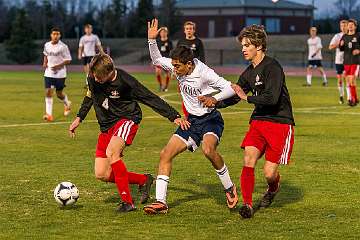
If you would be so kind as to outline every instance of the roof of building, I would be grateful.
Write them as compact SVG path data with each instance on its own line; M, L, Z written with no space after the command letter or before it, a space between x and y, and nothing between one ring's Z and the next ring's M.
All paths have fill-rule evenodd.
M271 0L177 0L177 7L181 9L182 8L221 8L244 7L252 7L271 8L294 9L311 9L315 8L311 5L302 4L284 0L280 0L275 3Z

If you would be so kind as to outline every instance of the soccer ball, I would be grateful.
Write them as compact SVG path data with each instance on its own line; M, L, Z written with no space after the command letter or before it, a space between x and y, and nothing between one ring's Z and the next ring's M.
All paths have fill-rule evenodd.
M58 184L54 190L54 197L57 203L61 206L66 206L73 205L78 200L79 196L79 191L78 189L73 183L69 182L62 182Z

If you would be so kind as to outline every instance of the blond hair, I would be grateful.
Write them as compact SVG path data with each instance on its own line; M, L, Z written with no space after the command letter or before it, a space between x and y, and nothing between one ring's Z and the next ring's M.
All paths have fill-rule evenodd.
M194 30L196 29L196 24L194 22L190 21L186 21L183 26L185 29L185 26L189 25L193 26Z
M109 55L102 53L98 53L100 54L96 54L92 59L90 63L90 70L91 74L95 75L98 77L104 77L108 76L111 72L115 70L115 67L112 59Z

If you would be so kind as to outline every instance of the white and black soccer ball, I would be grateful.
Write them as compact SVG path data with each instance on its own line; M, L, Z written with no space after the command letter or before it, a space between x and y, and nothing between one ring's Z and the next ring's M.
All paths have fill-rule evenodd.
M58 184L54 190L54 197L57 203L61 206L67 206L75 204L79 197L79 191L78 189L73 183L69 182L62 182Z

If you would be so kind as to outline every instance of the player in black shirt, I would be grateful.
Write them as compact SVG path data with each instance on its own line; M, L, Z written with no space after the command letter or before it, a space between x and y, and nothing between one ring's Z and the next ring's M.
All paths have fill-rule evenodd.
M348 19L348 33L343 35L342 39L340 41L340 45L339 49L344 52L344 70L347 82L349 82L351 95L349 103L350 106L356 106L359 101L357 95L356 83L356 79L360 62L359 60L360 56L360 33L356 32L357 24L356 20L352 19Z
M101 132L99 135L96 151L95 166L95 174L97 179L107 182L114 182L117 186L118 191L123 203L118 209L118 212L128 212L136 209L131 196L129 188L129 184L138 184L142 194L140 202L144 203L148 200L150 188L154 178L148 174L139 174L127 171L126 167L121 159L124 148L131 144L135 136L140 122L142 118L142 113L138 101L147 105L166 118L185 129L190 125L187 121L183 120L177 111L156 95L139 83L136 79L120 69L115 68L112 60L108 55L102 54L97 54L92 60L90 64L90 73L87 80L89 89L86 95L76 118L69 128L70 136L75 137L75 130L86 116L93 105L99 123Z
M252 25L243 29L238 37L239 42L241 42L243 55L246 60L251 62L251 64L240 77L238 83L233 85L233 88L237 94L237 96L218 102L212 97L202 96L198 99L208 106L216 105L219 108L225 107L238 103L240 99L256 106L250 120L250 127L241 145L245 149L244 156L244 165L241 176L241 188L243 199L243 205L240 209L241 216L245 218L249 218L253 216L252 195L254 188L254 168L258 160L265 154L264 174L268 184L268 188L260 202L259 207L268 207L272 202L276 194L279 190L280 182L280 176L278 170L279 164L288 164L292 150L294 139L294 121L291 103L288 91L286 86L284 73L282 68L276 60L265 55L266 47L266 33L263 27L258 25ZM251 92L251 96L246 95Z
M195 23L191 22L192 21L189 21L185 22L184 27L185 38L179 40L177 44L177 46L184 45L192 49L195 58L199 59L201 62L205 63L205 56L204 47L202 42L199 38L195 36L195 31L196 27Z
M157 40L157 44L159 49L162 56L165 57L169 58L170 54L170 52L173 48L172 41L169 39L168 34L168 29L165 27L163 27L159 29L159 37ZM161 92L162 91L167 92L170 79L170 72L164 70L160 67L155 66L156 72L156 77L159 84L159 88ZM164 72L165 74L165 83L163 82L162 77L162 73Z

